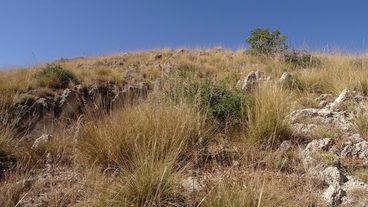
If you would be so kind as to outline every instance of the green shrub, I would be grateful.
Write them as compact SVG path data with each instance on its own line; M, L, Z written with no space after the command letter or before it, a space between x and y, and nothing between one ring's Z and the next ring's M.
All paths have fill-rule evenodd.
M251 29L250 35L246 40L247 43L250 44L250 52L255 54L262 55L272 55L272 54L285 51L288 47L285 43L285 41L287 37L280 34L282 33L277 29L271 32L266 28L256 28L252 30Z
M299 68L316 67L320 65L321 65L321 61L317 58L306 52L300 51L292 50L284 53L284 61L292 67L295 68L301 67Z
M246 97L244 91L235 90L228 89L224 83L216 84L210 81L206 80L201 83L199 87L199 103L202 110L206 111L218 121L222 124L229 125L231 126L240 124L242 116L244 112L244 108Z
M75 83L79 83L78 79L76 77L72 72L65 69L58 65L47 65L47 66L33 76L38 80L38 84L43 87L47 87L59 89L62 88L67 88L71 82Z
M249 101L247 94L243 91L229 87L230 84L224 81L216 82L206 79L202 79L194 72L185 72L179 71L177 75L166 80L165 81L163 90L166 97L175 102L178 103L186 102L187 104L191 104L199 108L202 113L206 114L210 118L216 122L219 127L228 129L228 127L240 126L244 117L246 106Z
M248 99L244 91L229 88L225 82L218 83L208 80L191 80L187 79L171 89L174 91L169 92L171 99L177 102L181 102L184 101L190 104L193 104L199 108L201 112L207 115L210 119L214 120L218 127L228 129L232 127L239 126L242 122L242 120Z

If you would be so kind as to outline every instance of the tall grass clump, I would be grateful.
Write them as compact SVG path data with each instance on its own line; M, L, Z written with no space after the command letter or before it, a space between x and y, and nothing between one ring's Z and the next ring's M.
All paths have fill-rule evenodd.
M247 139L253 143L257 143L266 146L273 146L283 141L291 138L291 130L286 122L286 118L289 113L290 107L290 96L288 92L276 86L271 87L269 84L265 84L256 89L253 94L254 98L253 103L249 105L247 112L248 121L247 122Z
M154 163L151 159L143 162L137 162L134 171L124 171L114 186L106 190L102 196L95 200L92 200L86 203L86 206L152 206L156 207L163 206L185 206L185 197L180 182L183 176L180 170L176 169L174 163L160 161Z
M235 181L232 179L227 178L221 183L213 188L202 200L202 206L207 207L276 207L281 206L285 207L304 206L320 206L320 201L315 193L309 190L311 183L307 182L304 180L298 180L298 184L303 183L303 184L295 186L295 180L292 181L288 180L281 180L264 175L260 176L259 172L254 175L249 171L249 177L244 178L243 174L243 179L239 178ZM284 179L288 179L285 176ZM304 195L301 195L302 191Z
M356 129L361 135L367 139L368 139L368 112L366 110L358 112L356 117L355 118L354 124Z
M42 87L48 87L58 89L62 88L66 88L68 87L70 83L79 83L79 82L76 76L70 71L65 69L58 65L48 65L45 67L40 71L35 74L34 77L38 82L38 85Z
M179 182L182 175L181 171L186 167L188 161L193 153L200 148L207 138L207 130L204 125L205 121L202 115L186 105L174 105L162 103L144 103L116 111L108 118L100 121L95 120L81 128L78 147L81 159L94 164L105 170L113 170L121 175L117 184L106 190L105 194L100 198L91 202L97 206L166 206L170 204L183 202Z
M121 168L131 167L138 155L144 157L147 155L157 160L164 160L164 158L176 159L181 156L185 157L199 144L201 140L205 138L204 119L199 113L185 105L175 106L168 104L143 103L139 105L115 111L108 117L101 121L98 120L88 123L81 129L78 147L81 154L85 159L99 165L104 168L115 166Z

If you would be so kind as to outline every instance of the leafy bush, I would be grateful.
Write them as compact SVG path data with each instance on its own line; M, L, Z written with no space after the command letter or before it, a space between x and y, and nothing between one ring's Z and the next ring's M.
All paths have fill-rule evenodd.
M272 55L272 54L285 51L288 47L285 43L285 41L287 37L280 34L282 33L277 29L271 32L266 28L254 28L250 33L250 35L246 40L247 43L250 44L250 51L255 54L266 55Z
M43 87L47 87L59 89L60 88L67 88L70 82L79 83L79 82L75 75L71 72L65 69L58 65L47 65L47 66L33 76L38 80L38 84Z
M226 81L215 82L208 79L200 79L195 72L178 72L177 76L173 76L164 83L164 94L172 101L179 103L185 102L189 104L192 104L198 107L202 113L206 114L222 128L229 129L228 127L240 126L244 117L246 106L249 101L247 94L243 90L233 89Z
M285 52L284 57L285 62L289 64L291 66L295 68L299 67L303 68L310 67L316 67L320 65L321 65L321 61L317 58L306 52L301 52L294 50L290 50L292 51Z
M246 98L244 91L234 90L228 89L224 83L220 84L216 84L210 81L206 80L201 83L198 89L199 91L199 103L202 110L206 111L218 121L223 125L228 126L228 125L232 126L240 124L243 113L244 113Z

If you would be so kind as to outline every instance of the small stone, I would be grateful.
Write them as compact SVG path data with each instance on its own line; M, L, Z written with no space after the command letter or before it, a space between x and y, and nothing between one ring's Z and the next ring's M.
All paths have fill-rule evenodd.
M253 71L249 73L248 74L244 79L241 87L242 90L248 90L253 89L257 81L257 77L256 72Z
M281 76L279 80L281 82L283 82L289 80L291 78L291 74L287 72L284 72Z
M292 144L290 140L286 140L284 141L280 144L279 149L280 151L285 152L291 149L292 148Z
M51 140L52 136L53 135L44 134L43 135L36 139L33 144L32 147L32 149L36 150L40 148L40 147L45 145L46 144Z
M187 191L191 191L194 192L202 190L202 188L199 183L197 179L193 177L189 177L187 178L182 181L182 185Z

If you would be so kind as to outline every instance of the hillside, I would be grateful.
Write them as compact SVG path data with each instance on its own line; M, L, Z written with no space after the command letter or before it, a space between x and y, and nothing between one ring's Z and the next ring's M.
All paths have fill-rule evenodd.
M0 72L0 119L0 206L268 206L368 206L368 56L336 53L314 53L315 62L285 62L282 56L264 57L252 55L243 50L229 50L221 48L195 49L167 49L161 49L91 57L82 57L58 60L54 62Z

